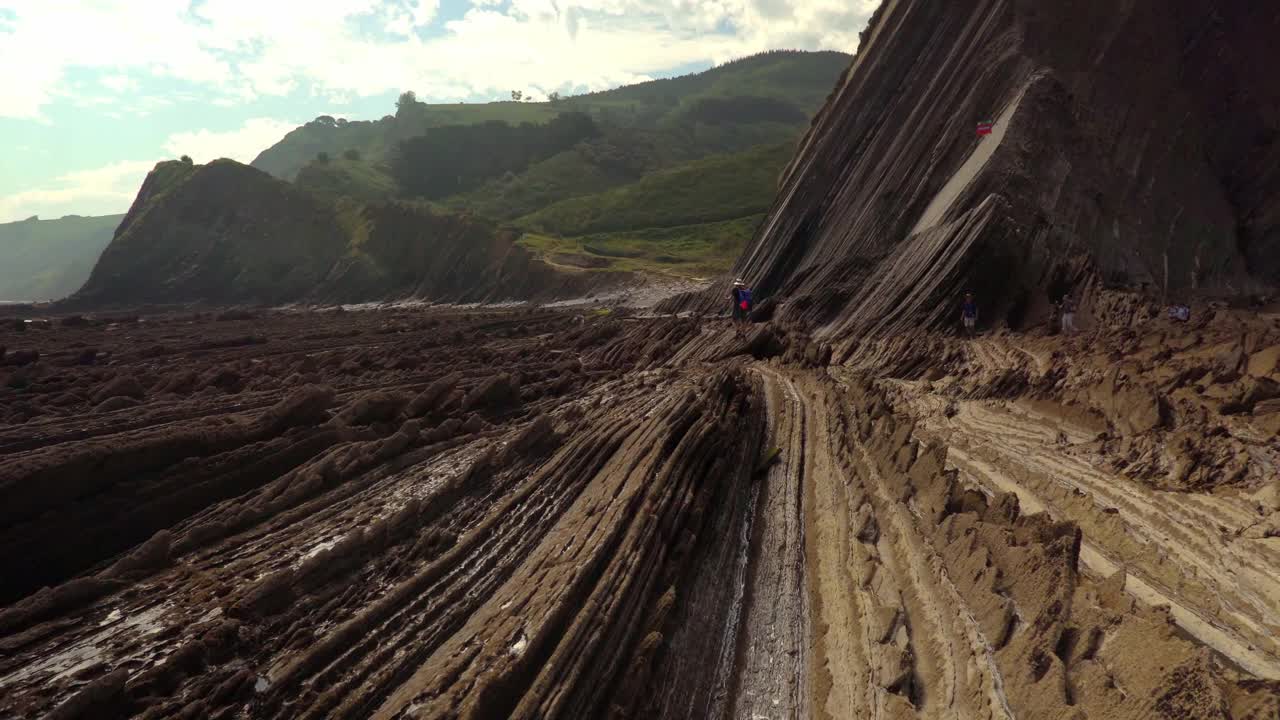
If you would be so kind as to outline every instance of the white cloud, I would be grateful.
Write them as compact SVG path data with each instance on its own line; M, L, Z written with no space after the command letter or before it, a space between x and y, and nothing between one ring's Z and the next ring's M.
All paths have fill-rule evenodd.
M228 131L213 131L202 129L197 131L176 133L168 138L163 145L164 149L174 156L190 155L197 164L221 158L230 158L246 164L251 162L260 152L273 145L302 123L266 118L255 118L246 121L241 128Z
M100 79L100 83L105 87L118 93L122 93L136 90L139 87L137 81L126 75L118 74L104 76Z
M129 208L147 174L161 158L149 160L115 162L102 167L68 173L53 179L44 186L0 197L0 222L8 222L36 215L47 218L69 214L96 215L123 213ZM249 164L258 153L277 142L300 123L268 118L253 118L237 129L228 131L212 131L205 129L171 135L161 144L170 159L186 154L200 164L223 157Z
M57 94L68 68L85 67L110 72L111 84L138 73L184 79L213 91L214 97L247 100L257 96L280 96L303 87L327 97L367 96L413 88L425 99L452 100L500 94L514 87L603 89L693 62L721 62L772 47L855 50L857 35L879 0L474 0L466 15L438 26L439 0L311 0L303 10L296 3L235 0L0 0L0 7L15 14L0 51L0 116L35 117Z
M429 25L435 18L439 9L439 4L438 0L415 0L412 6L412 13L414 25L419 27Z
M405 8L391 7L387 9L389 17L384 29L390 34L405 37L410 35L414 30L430 25L437 15L439 7L439 0L412 0Z
M56 178L45 187L0 197L0 222L9 222L36 215L46 218L54 218L69 214L96 215L120 213L128 209L144 178L155 164L151 161L113 163L100 168L69 173Z
M145 2L122 0L0 0L0 8L13 14L9 33L0 45L0 76L6 79L0 86L0 117L37 117L41 108L52 99L68 68L83 67L106 69L147 68L163 76L173 76L213 86L231 80L231 66L194 40L186 0L149 0Z

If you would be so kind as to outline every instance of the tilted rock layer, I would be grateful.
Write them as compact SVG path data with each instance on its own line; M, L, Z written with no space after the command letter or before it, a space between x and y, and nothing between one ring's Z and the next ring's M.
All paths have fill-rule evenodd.
M1280 65L1280 8L1274 4L1194 0L1048 3L1029 0L885 1L865 33L860 54L816 120L781 182L780 195L754 246L740 259L736 272L754 284L759 294L787 302L786 312L844 334L938 323L967 287L979 295L984 323L1006 319L1015 326L1044 315L1049 304L1086 277L1128 286L1150 285L1176 294L1195 289L1245 290L1280 281L1280 89L1270 69ZM983 119L996 121L994 134L979 138L974 129Z
M1270 720L1280 709L1280 458L1263 432L1275 422L1277 319L1218 317L1200 327L1151 322L1142 341L1118 327L1083 337L916 338L912 356L872 345L845 366L826 366L832 349L789 326L759 325L740 335L728 322L528 309L481 312L439 309L150 315L136 324L93 317L20 333L0 324L0 343L38 357L0 380L0 718L278 718L778 718ZM1145 428L1142 403L1108 402L1108 394L1142 395L1168 395L1158 429ZM1166 460L1152 454L1162 439L1192 430L1199 440ZM1190 382L1221 401L1193 406ZM1245 363L1268 375L1228 379ZM1145 339L1174 350L1157 363Z

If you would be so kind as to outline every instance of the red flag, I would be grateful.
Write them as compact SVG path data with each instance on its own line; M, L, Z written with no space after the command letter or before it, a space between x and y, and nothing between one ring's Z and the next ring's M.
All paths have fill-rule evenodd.
M994 121L983 121L978 123L977 128L977 136L983 136L989 135L992 133L994 125Z

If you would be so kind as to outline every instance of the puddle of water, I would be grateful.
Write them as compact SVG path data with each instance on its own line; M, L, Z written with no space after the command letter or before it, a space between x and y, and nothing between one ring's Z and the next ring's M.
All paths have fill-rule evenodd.
M328 538L312 546L299 560L299 564L302 562L312 558L321 553L333 548L342 538L336 535Z
M0 688L16 685L38 674L51 673L45 682L72 675L95 664L100 661L102 654L97 645L76 645L42 661L20 668L6 677L0 679Z
M163 629L157 620L169 608L169 604L162 604L127 617L119 609L113 610L99 626L103 629L86 638L80 639L69 646L47 657L22 667L0 679L0 688L17 684L37 676L45 683L73 675L103 659L103 647L111 640L119 636L135 635L141 637L152 635Z
M425 500L434 495L446 480L466 471L476 459L491 445L487 440L480 440L454 449L442 455L429 459L423 464L406 469L393 478L396 488L390 493L395 502L386 503L377 517L381 518L396 513L412 499Z

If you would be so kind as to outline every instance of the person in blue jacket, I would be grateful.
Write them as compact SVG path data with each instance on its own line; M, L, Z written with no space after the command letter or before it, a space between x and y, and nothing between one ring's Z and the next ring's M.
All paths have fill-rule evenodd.
M733 304L732 313L733 319L737 322L744 322L748 319L752 306L752 292L740 278L734 281L730 297Z

